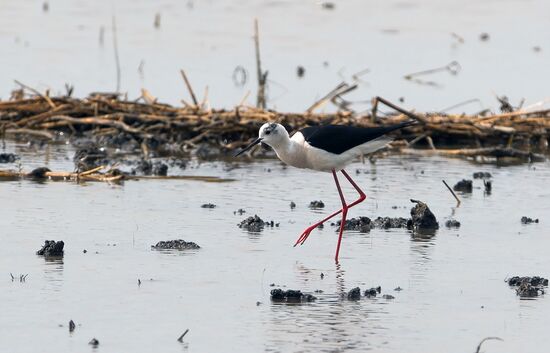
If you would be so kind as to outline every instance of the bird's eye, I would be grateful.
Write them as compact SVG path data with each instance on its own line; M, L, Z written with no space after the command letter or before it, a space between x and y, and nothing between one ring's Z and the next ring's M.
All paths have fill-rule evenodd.
M271 132L272 131L266 130L265 133L267 135L269 135Z

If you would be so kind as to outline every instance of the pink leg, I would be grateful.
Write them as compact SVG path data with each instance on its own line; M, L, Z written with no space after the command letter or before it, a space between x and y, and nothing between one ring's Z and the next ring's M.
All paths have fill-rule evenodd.
M299 244L303 245L303 244L307 239L312 231L320 225L342 212L342 208L322 220L307 228L301 235L296 242L294 246ZM364 193L351 178L344 170L340 170L343 174L348 180L356 190L359 194L359 198L348 206L347 205L348 209L360 203L366 199L366 195ZM336 178L335 172L333 171L334 178ZM336 187L339 187L338 183Z
M344 228L347 214L349 208L346 204L343 193L340 187L336 174L333 170L333 174L334 178L342 204L342 217L340 226L339 235L336 251L335 258L335 262L338 263L339 253Z

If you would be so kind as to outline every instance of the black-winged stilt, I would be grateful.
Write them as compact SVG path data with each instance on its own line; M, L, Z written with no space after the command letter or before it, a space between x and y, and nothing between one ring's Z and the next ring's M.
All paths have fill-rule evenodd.
M282 125L275 123L266 123L261 126L258 138L236 154L238 156L249 150L254 146L262 142L273 148L280 160L291 166L327 172L332 172L334 179L342 204L342 208L304 230L294 245L303 244L314 229L328 220L341 213L342 217L335 257L335 261L338 262L341 241L348 209L364 201L366 197L364 193L343 168L359 156L372 153L386 146L392 139L387 133L416 123L420 118L391 104L390 106L414 119L403 123L388 126L372 128L364 128L340 125L332 125L307 127L297 132L291 138L287 131ZM337 175L339 170L359 194L359 198L350 204L346 203Z

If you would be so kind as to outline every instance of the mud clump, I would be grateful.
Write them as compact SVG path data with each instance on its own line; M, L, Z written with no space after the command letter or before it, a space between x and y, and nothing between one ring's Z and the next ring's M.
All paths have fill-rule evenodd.
M529 217L523 216L521 219L521 223L524 224L539 223L539 219L533 219Z
M36 168L29 173L28 176L29 177L33 179L38 180L45 179L46 177L46 173L50 172L52 171L48 168L44 167L38 167L40 168Z
M375 227L380 228L386 229L395 228L406 228L408 223L408 220L404 218L400 217L390 218L392 217L377 217L373 222Z
M459 228L461 225L462 224L458 221L454 219L451 219L446 221L445 226L448 228Z
M95 338L93 338L88 344L94 347L95 348L99 345L99 341Z
M262 231L265 227L279 227L279 223L275 223L273 220L269 222L265 221L262 220L259 216L255 215L247 218L240 223L239 222L238 227L246 230L252 232L258 232Z
M516 294L522 298L528 298L537 297L540 295L545 293L544 287L548 287L548 279L538 276L526 277L515 276L507 280L508 284L512 287L516 287Z
M487 172L474 172L473 174L473 178L476 179L487 179L492 177L491 173Z
M354 301L355 300L359 300L361 296L361 291L359 287L355 287L357 288L354 288L347 293L347 299L350 300Z
M318 201L311 201L309 207L309 208L314 209L320 209L325 207L325 204L320 200Z
M202 208L212 209L218 207L214 204L210 203L205 203L207 204L202 204L201 207Z
M483 180L485 190L486 194L491 194L492 190L492 182L489 180Z
M160 176L167 176L168 171L168 167L164 162L158 161L153 162L142 159L137 162L136 167L132 168L130 172L133 175L143 175L147 176L151 175Z
M431 211L426 204L420 201L411 199L411 203L412 202L417 204L412 208L410 212L412 217L409 221L407 225L409 229L422 230L422 229L426 230L437 229L439 228L439 224L435 216Z
M287 290L285 291L281 289L274 289L270 291L272 301L281 302L299 303L300 302L311 302L317 299L316 297L310 294L305 294L298 290Z
M200 249L199 245L193 242L187 242L181 239L176 239L178 240L160 241L155 245L152 245L151 248L157 250L189 250Z
M21 158L17 155L12 153L0 153L0 163L13 163L18 160Z
M93 145L91 146L84 147L75 151L75 153L73 157L73 161L77 172L82 172L96 168L100 166L108 163L107 159L108 155L105 149Z
M368 289L364 292L364 296L368 298L375 297L379 294L381 293L381 286L377 286L379 287L375 287Z
M343 230L347 230L358 231L362 233L364 233L368 232L373 228L373 224L370 218L366 217L359 217L357 218L353 218L345 221ZM340 227L341 221L337 221L336 223L331 223L331 225Z
M459 191L467 193L471 193L473 189L473 184L472 180L469 180L463 179L456 184L454 185L453 190L455 191Z
M39 255L47 257L62 257L64 254L64 242L62 241L46 240L44 245L41 249L36 252L37 255Z
M292 209L296 208L296 202L295 204L292 200L290 203L290 208Z

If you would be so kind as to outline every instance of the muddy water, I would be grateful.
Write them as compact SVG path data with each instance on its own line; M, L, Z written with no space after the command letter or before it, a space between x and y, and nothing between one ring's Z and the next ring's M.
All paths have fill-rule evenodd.
M100 342L97 352L211 352L215 351L272 352L302 351L451 352L472 351L483 336L500 336L505 342L486 342L485 352L546 352L549 302L547 297L521 301L503 280L511 275L549 275L548 179L550 163L504 167L477 165L462 160L391 156L370 164L355 163L348 169L368 195L367 201L350 211L350 216L408 216L411 197L427 202L443 227L431 238L415 238L405 229L385 231L376 229L367 234L345 232L339 267L333 263L336 229L328 224L323 230L315 231L305 245L297 248L291 246L304 227L340 206L331 175L286 168L272 160L249 163L195 163L187 170L169 170L174 174L218 176L237 180L220 184L191 181L131 181L121 185L18 181L0 183L2 201L0 244L0 343L11 352L91 352L88 342L95 336ZM23 165L69 169L71 151L59 146L37 152L10 145L5 150L21 153ZM480 170L493 173L493 193L486 196L478 179L472 195L462 195L463 203L458 209L440 179L453 183ZM319 299L312 304L290 305L270 303L272 285L314 293ZM149 249L156 241L179 238L198 243L203 249L184 252L160 252ZM63 260L48 261L34 254L46 238L66 241L66 253ZM357 285L364 289L381 285L383 294L393 294L393 300L379 298L348 302L340 296ZM238 228L236 223L253 214L280 223L279 227L252 234ZM462 228L450 230L442 225L451 215L462 223ZM327 207L323 210L309 210L309 201L322 199ZM542 219L539 224L520 225L520 218L525 215ZM28 275L25 283L12 282L8 273ZM175 341L186 328L190 329L183 343ZM72 335L68 328L70 318L78 324ZM213 209L202 209L199 205L209 202L218 205ZM242 215L233 214L240 207L247 211ZM292 200L298 205L293 211L288 205ZM352 190L346 189L349 199L354 197Z
M254 16L260 20L263 68L269 71L269 107L281 110L302 111L342 81L353 82L353 75L368 68L370 72L359 77L359 89L345 97L357 103L353 107L357 112L367 108L371 96L380 95L393 100L404 97L404 106L425 111L437 111L466 100L477 99L481 101L450 111L455 112L476 112L486 108L499 108L493 94L507 94L515 106L524 96L527 106L548 97L546 79L549 75L550 29L547 19L550 8L549 1L483 0L452 1L448 0L336 1L334 10L325 10L318 1L259 0L223 1L166 0L160 1L104 0L97 1L69 0L49 1L49 11L42 11L44 0L10 2L0 0L0 97L7 99L16 79L42 90L50 88L52 92L65 92L64 83L74 84L76 95L84 96L93 91L113 91L116 87L116 73L111 30L111 16L116 15L122 81L121 90L135 99L143 86L163 101L179 105L181 97L190 101L179 74L179 69L185 68L199 98L203 96L204 86L209 86L209 101L213 107L234 107L250 89L253 93L247 102L253 103L256 84L252 34ZM457 76L444 72L418 78L433 82L437 85L421 85L402 79L407 74L446 65L457 60L463 68ZM248 73L244 85L235 84L232 77L236 66L242 66ZM301 79L295 74L299 65L305 68L305 76ZM154 29L154 17L160 13L160 28ZM479 40L481 32L490 34L488 42ZM103 42L99 39L103 27Z

